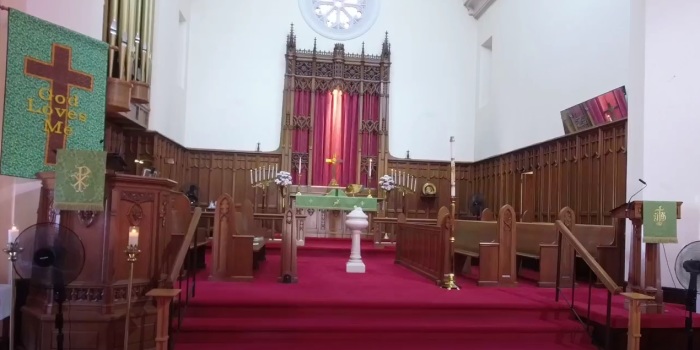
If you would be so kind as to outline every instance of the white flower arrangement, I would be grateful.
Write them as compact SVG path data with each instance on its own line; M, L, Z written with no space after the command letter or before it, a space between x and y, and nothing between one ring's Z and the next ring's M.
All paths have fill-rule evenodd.
M276 185L283 187L286 187L292 184L292 176L289 172L285 171L279 171L276 176L274 181Z
M394 178L390 175L385 175L380 178L379 179L379 185L383 190L387 191L391 191L396 187Z

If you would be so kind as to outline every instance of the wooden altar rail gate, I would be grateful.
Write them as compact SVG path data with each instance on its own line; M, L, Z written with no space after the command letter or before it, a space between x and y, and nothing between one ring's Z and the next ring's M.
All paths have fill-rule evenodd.
M409 218L403 213L399 213L397 217L374 217L371 222L375 245L392 245L396 243L396 238L397 228L399 223L408 223L422 225L437 225L437 219L433 218ZM388 237L388 240L383 240L385 233Z
M438 221L438 225L433 225L418 223L407 223L404 215L400 214L398 219L396 239L396 248L395 263L402 265L409 269L427 277L437 284L442 285L447 274L452 273L451 264L452 259L451 244L451 232L450 225L451 215L442 215ZM445 207L440 212L447 211Z

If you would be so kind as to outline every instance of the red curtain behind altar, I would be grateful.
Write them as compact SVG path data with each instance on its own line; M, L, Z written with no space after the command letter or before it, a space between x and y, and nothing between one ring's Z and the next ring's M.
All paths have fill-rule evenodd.
M291 171L294 184L307 185L307 179L308 155L310 135L310 130L307 128L295 128L292 132L292 167ZM311 114L311 99L312 93L309 91L297 90L294 94L294 117L309 117ZM301 169L299 169L299 161L300 157L304 159L301 165Z
M362 136L362 159L372 159L372 169L371 180L369 177L369 161L363 162L363 168L360 174L360 183L366 187L375 188L378 179L381 175L376 173L377 168L378 155L380 122L380 96L376 94L365 94L363 97L363 124L366 124ZM367 127L367 123L373 126L374 127Z
M312 185L327 186L331 179L328 167L325 163L326 155L330 153L330 149L326 149L326 145L327 133L330 137L328 130L328 125L331 125L331 118L333 110L333 94L330 92L316 92L315 100L313 137L314 141L314 148L311 160L313 165L312 172Z
M359 95L344 93L338 90L331 92L316 92L316 100L313 135L314 143L314 150L312 156L313 171L312 180L312 185L325 186L331 182L332 176L331 166L324 161L335 156L338 161L336 179L342 187L355 182L355 174L358 166L357 161L359 118L358 108L359 104Z
M339 133L341 134L341 149L343 162L338 166L338 183L343 186L351 184L357 183L356 174L358 166L358 158L359 120L359 102L360 98L359 94L340 93L342 99L341 108L341 129Z

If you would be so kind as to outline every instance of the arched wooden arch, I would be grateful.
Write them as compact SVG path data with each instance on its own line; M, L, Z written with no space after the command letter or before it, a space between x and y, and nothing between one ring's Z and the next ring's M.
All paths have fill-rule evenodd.
M342 158L340 180L343 186L352 183L375 186L378 176L386 172L388 156L387 120L390 79L390 46L387 33L379 55L366 54L363 44L361 53L346 53L343 43L336 43L332 51L321 51L317 49L315 40L312 50L298 49L296 45L296 36L292 27L287 38L285 60L286 64L283 100L282 150L282 168L291 170L297 185L328 185L319 177L327 176L323 161L329 157L319 125L324 120L327 95L337 89L343 92L343 106L351 105L354 110L351 125L344 125L344 132L355 140L346 142L344 135ZM370 163L372 167L372 178L368 177ZM357 144L353 147L344 147L348 144Z

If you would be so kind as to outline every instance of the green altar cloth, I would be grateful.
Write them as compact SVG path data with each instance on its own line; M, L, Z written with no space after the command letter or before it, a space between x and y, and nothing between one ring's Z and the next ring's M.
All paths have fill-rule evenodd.
M364 212L376 212L378 207L378 202L376 198L360 197L348 197L345 192L339 189L333 189L325 195L296 195L296 207L305 209L338 210L350 211L359 206Z

